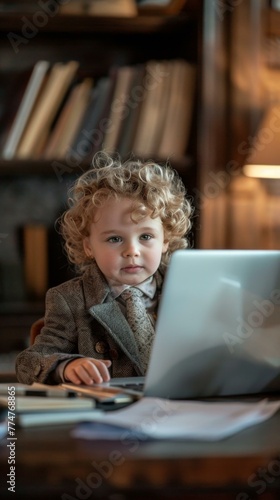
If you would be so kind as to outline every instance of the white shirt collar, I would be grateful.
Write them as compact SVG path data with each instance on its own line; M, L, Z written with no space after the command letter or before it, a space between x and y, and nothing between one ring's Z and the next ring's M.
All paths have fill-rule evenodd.
M156 292L156 280L154 276L152 275L144 281L134 287L140 289L143 293L151 299L153 299ZM107 279L111 292L113 298L116 299L125 289L130 288L130 286L125 284L121 285L115 285L113 281L114 280Z

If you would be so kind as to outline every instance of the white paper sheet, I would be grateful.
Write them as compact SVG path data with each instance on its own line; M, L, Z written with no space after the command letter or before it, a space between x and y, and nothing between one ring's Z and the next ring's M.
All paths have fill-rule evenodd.
M121 439L128 430L133 434L146 439L180 439L213 440L222 439L250 426L255 425L269 418L280 409L280 401L271 402L266 399L256 402L212 402L178 401L144 397L137 402L123 409L111 412L104 413L97 423L80 424L73 432L73 436L89 439Z

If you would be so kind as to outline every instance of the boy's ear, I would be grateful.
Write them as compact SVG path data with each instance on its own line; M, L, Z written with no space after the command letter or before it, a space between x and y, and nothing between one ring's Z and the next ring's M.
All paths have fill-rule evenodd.
M92 249L90 244L89 239L87 236L86 238L84 238L83 242L83 246L85 253L87 257L92 258L93 256L93 254Z
M165 241L163 244L162 254L166 253L168 249L169 245L169 241Z

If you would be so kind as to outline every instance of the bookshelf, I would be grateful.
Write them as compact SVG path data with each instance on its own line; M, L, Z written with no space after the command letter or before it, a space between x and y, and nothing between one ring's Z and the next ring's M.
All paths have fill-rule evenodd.
M0 30L4 36L1 43L2 61L0 65L0 71L7 81L0 86L2 103L9 100L11 96L5 93L8 80L31 69L38 60L47 60L52 65L58 62L65 63L71 59L79 62L78 77L83 78L87 76L92 77L96 83L102 77L109 74L111 67L128 65L145 64L150 60L160 61L164 60L181 59L197 65L199 47L198 42L198 36L200 10L192 8L188 11L176 16L141 16L129 19L123 18L104 18L81 15L77 18L73 16L55 16L49 19L45 26L39 29L34 38L31 31L29 41L23 34L27 31L28 22L32 22L32 17L21 13L3 14L0 19ZM13 174L13 168L21 168L21 164L18 160L10 162L8 166L1 156L0 161L0 171L6 175ZM176 158L176 165L186 167L192 162L193 151L189 151L190 155L184 155L180 158ZM7 132L4 127L0 132L0 142L5 143ZM46 163L40 160L37 167L38 173L42 164L44 172ZM3 114L8 111L1 109Z
M0 145L2 151L8 132L8 127L20 101L17 91L16 81L23 74L26 78L38 60L47 60L51 66L59 62L65 64L71 60L79 63L77 74L80 80L91 77L95 83L109 74L112 67L144 65L151 61L182 60L194 65L197 70L196 88L193 97L194 105L189 140L184 153L176 156L176 151L170 155L171 164L181 175L191 196L197 181L197 114L200 103L200 82L202 1L190 1L179 15L141 15L129 18L96 17L85 15L74 16L57 14L38 25L39 18L38 9L32 12L2 10L0 15L1 49L0 74ZM5 341L7 337L13 338L13 347L21 349L28 336L30 324L44 313L44 297L28 294L25 282L21 231L28 225L39 226L45 225L48 235L58 215L65 207L67 190L73 180L89 167L89 160L83 160L75 169L64 160L60 160L60 165L66 169L59 178L53 166L54 159L34 158L16 158L6 159L0 154L0 225L1 229L0 262L1 279L6 282L0 289L0 328L3 333L0 344L4 351L13 349L12 344ZM52 270L47 286L52 286L72 276L72 270L68 268L63 252L56 241L56 258L50 265ZM149 156L161 162L167 159L154 154ZM55 235L52 231L50 239Z
M280 203L278 181L273 178L269 186L259 179L245 177L243 170L249 150L249 146L261 125L261 117L272 102L279 103L280 97L279 90L280 86L279 3L267 0L249 1L237 3L233 9L228 6L216 3L215 15L206 2L205 18L208 26L203 28L203 59L202 66L204 73L202 77L202 118L199 142L202 146L199 162L199 176L200 196L202 208L200 222L203 229L200 234L200 244L201 248L264 249L279 249L280 243L279 211ZM215 97L207 102L207 96L214 96L216 92Z

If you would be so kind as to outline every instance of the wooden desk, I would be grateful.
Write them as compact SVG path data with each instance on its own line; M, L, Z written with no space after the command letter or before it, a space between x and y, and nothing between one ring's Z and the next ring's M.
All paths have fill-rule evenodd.
M250 428L224 440L211 443L186 441L176 442L166 442L162 441L148 442L127 441L122 443L87 441L70 437L71 426L58 426L21 429L17 429L16 453L16 496L7 490L8 457L7 438L2 439L0 450L0 465L1 475L0 498L68 500L78 499L139 500L161 499L176 500L249 500L253 499L266 500L280 500L280 411L274 417L259 425Z

